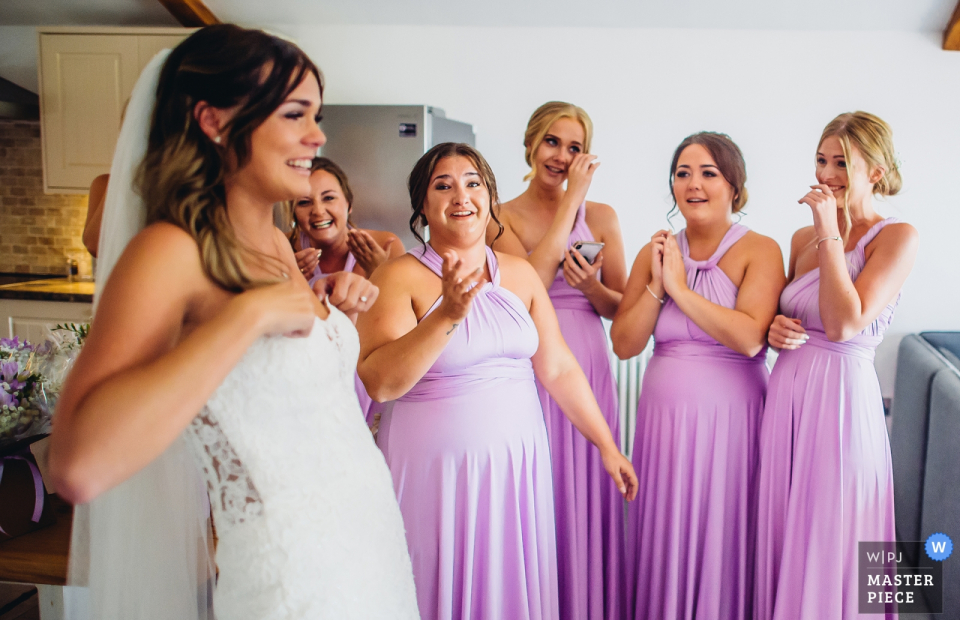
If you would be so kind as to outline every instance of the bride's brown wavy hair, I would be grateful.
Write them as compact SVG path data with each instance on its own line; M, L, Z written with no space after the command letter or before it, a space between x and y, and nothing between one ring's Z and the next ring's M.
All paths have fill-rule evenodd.
M162 67L146 154L138 170L136 185L147 207L147 224L160 221L173 223L196 239L205 273L222 288L237 292L276 281L251 278L246 264L269 258L245 245L235 235L226 210L224 178L226 172L225 157L229 153L238 170L250 160L251 135L286 99L309 73L315 76L323 93L322 75L312 61L295 44L259 30L246 29L230 24L219 24L198 30L173 50ZM222 132L222 143L216 145L204 133L194 115L194 108L201 100L219 109L235 109L235 113Z

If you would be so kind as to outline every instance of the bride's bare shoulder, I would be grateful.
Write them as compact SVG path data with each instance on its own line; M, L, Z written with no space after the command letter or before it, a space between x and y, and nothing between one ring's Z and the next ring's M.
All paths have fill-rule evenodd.
M212 286L212 282L206 277L197 243L187 232L172 224L159 222L148 226L131 239L114 267L104 289L104 299L114 291L122 297L150 297L156 294L168 297L189 297Z

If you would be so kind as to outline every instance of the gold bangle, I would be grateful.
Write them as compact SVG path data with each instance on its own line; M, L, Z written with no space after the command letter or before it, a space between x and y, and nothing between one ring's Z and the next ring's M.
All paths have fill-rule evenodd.
M829 236L831 237L827 237L820 239L816 245L816 249L818 250L820 246L820 245L823 241L832 240L836 240L841 242L843 241L841 237L837 236Z
M646 288L647 290L661 305L665 303L665 298L661 298L656 295L649 286L647 283Z

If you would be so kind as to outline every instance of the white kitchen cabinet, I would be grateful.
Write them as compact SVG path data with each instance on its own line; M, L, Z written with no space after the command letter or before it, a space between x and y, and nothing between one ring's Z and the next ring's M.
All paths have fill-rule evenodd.
M45 340L48 334L48 329L58 324L71 322L78 323L90 323L92 315L92 303L9 299L0 299L0 318L3 322L1 336L7 338L16 337L37 344Z
M192 29L170 28L58 28L40 27L39 31L39 74L44 176L44 190L48 193L87 193L91 182L98 175L108 173L119 131L123 108L142 69L159 50L174 46L191 33Z

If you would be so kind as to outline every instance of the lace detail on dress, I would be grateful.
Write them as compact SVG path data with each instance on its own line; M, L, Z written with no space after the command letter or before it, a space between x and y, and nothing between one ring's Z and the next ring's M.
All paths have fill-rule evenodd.
M235 525L260 516L263 510L263 502L247 471L207 406L192 421L190 429L193 437L208 458L200 460L211 501L216 503L216 513L219 522L222 518L229 525Z
M219 577L214 595L216 616L233 620L413 620L418 617L414 585L402 521L389 472L365 424L353 383L360 340L347 316L331 307L327 321L316 320L312 331L306 338L275 336L257 338L192 422L188 434L194 458L207 481L218 538L216 555ZM376 584L376 596L370 596L370 584Z

